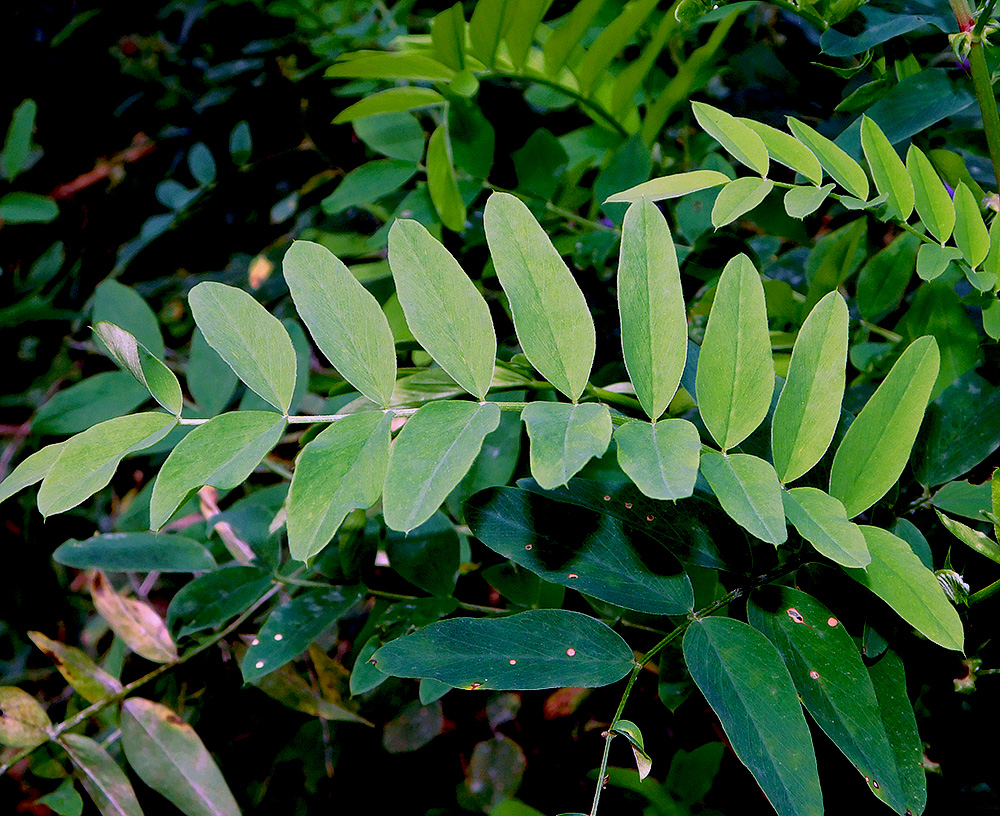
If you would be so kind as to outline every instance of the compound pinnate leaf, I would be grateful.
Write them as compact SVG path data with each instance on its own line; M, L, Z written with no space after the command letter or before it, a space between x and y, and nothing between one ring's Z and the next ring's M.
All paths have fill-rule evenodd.
M190 291L189 300L194 318L209 345L220 355L242 381L262 398L283 412L287 412L294 392L296 372L295 352L289 335L278 319L271 315L247 292L221 283L201 282Z
M567 483L591 458L602 456L607 449L612 435L612 420L607 406L597 403L574 404L542 402L532 402L522 410L522 415L530 441L530 465L532 475L543 489L551 489Z
M815 155L807 146L792 136L765 124L750 119L740 118L737 120L746 125L760 137L766 147L771 159L801 174L817 187L821 184L823 175L822 167Z
M208 485L222 489L230 489L242 484L277 443L285 427L285 418L270 411L242 411L223 414L195 427L171 452L161 469L154 486L150 502L150 526L154 531L163 526L192 490Z
M90 589L95 608L114 633L135 652L149 660L160 663L171 663L178 659L177 649L167 630L165 623L151 606L141 601L124 597L116 592L102 572L97 571L91 581Z
M581 395L589 377L596 346L594 322L583 295L564 262L544 231L524 204L514 196L504 193L494 193L488 200L484 214L485 231L499 280L510 302L516 333L527 358L549 382L574 401Z
M671 553L653 538L626 526L617 518L587 510L531 491L505 487L488 489L476 494L466 504L466 519L474 535L490 548L550 582L560 584L621 607L654 614L684 614L693 606L693 593L689 579Z
M116 363L146 387L157 402L172 414L179 415L183 406L183 399L180 387L176 377L161 360L155 356L130 333L109 322L98 322L93 329L107 347Z
M384 487L383 510L386 523L392 529L407 532L428 520L472 466L486 435L499 427L500 409L492 403L477 404L470 402L453 401L428 403L409 419L393 445Z
M389 232L389 262L407 324L418 342L455 381L480 400L484 399L492 381L496 351L496 338L487 303L452 254L417 221L401 219L394 222Z
M723 111L701 102L692 102L692 108L699 125L722 145L726 151L743 164L763 176L767 175L769 167L769 154L760 136L752 129L738 119Z
M815 155L828 174L850 193L863 201L867 199L869 191L869 181L862 167L837 145L808 126L791 117L787 117L788 125L793 135Z
M818 489L810 487L798 487L782 493L785 515L802 537L809 541L818 552L845 567L864 568L871 560L864 537L858 526L848 520L846 512L841 502Z
M905 222L912 212L914 205L914 186L905 166L883 132L873 120L863 116L861 126L861 144L878 192L888 196L887 203L890 214Z
M164 438L177 424L177 417L163 413L149 412L120 417L103 422L75 436L63 443L58 457L45 475L38 497L39 511L45 516L63 512L81 503L109 483L120 461L126 456L149 447Z
M30 631L28 636L37 647L52 660L60 673L69 685L86 700L93 703L119 693L123 688L121 682L102 669L82 650L48 638L40 632Z
M129 764L146 784L161 794L189 816L239 816L240 810L222 775L207 749L192 727L166 706L143 698L134 697L123 702L121 719L122 743Z
M389 324L377 301L339 259L323 246L309 241L295 241L283 258L283 272L297 309L318 347L343 377L369 399L385 408L390 402L396 374L395 346Z
M955 207L949 194L930 161L918 147L911 145L906 155L906 167L912 182L915 194L915 207L918 215L928 231L939 243L944 244L952 234L956 221Z
M711 170L698 170L650 180L610 196L603 203L623 202L628 203L638 202L644 198L654 201L679 197L689 193L723 185L731 181L730 177L720 172Z
M773 467L763 459L745 454L724 455L713 451L704 451L701 457L701 471L727 514L754 536L777 546L787 539L787 531L782 503L781 488Z
M624 218L617 287L624 361L639 401L651 419L659 419L676 392L686 360L687 342L687 322L676 252L667 222L656 206L644 198L630 206Z
M929 335L916 340L907 348L847 431L836 452L831 469L829 494L842 501L850 519L862 513L882 497L898 479L908 460L939 370L940 357L935 339Z
M774 185L771 180L745 177L734 180L723 187L715 201L711 216L713 226L717 229L734 221L759 205L773 189Z
M894 755L880 717L876 694L854 642L840 621L820 602L806 593L787 587L773 585L754 592L747 604L747 620L773 643L781 655L804 705L812 717L868 782L873 793L901 815L906 809L905 796L899 782Z
M684 658L694 680L719 718L734 751L751 772L779 816L822 816L823 804L812 740L791 677L774 645L753 627L730 618L708 618L691 624L683 639Z
M103 816L142 816L142 811L129 781L123 770L118 766L103 747L92 739L79 734L67 733L60 737L59 742L80 772L84 787Z
M209 550L199 541L179 535L136 532L99 534L84 540L70 539L56 549L52 556L55 562L79 569L94 569L125 572L191 572L213 570L217 565Z
M930 640L948 649L962 652L964 639L962 622L956 610L947 597L933 572L927 568L904 540L881 528L861 526L872 560L865 570L847 570L848 574L883 600L899 615Z
M727 264L720 278L699 355L696 379L698 407L706 426L718 444L725 450L740 443L763 421L769 409L774 388L774 364L771 355L764 292L759 275L748 257L740 253Z
M0 690L0 744L12 748L35 748L49 740L48 732L51 722L45 711L35 698L26 692L14 686L2 686Z
M697 428L686 420L674 418L652 423L638 421L628 422L618 428L614 434L619 465L644 495L654 499L675 500L692 496L697 475L701 443Z
M772 449L775 468L782 483L795 480L811 469L822 457L832 441L840 416L845 385L844 372L846 363L848 332L848 309L842 296L837 292L829 292L812 310L802 326L794 347L786 379L774 412L771 431Z
M498 619L453 618L429 625L414 634L391 641L374 653L371 659L382 673L400 677L431 677L454 687L469 689L513 690L534 690L569 686L596 687L611 684L624 676L635 666L632 651L621 637L605 624L587 615L565 610L534 610Z
M374 504L380 496L389 462L391 413L367 412L348 416L333 423L304 447L297 460L287 500L287 524L290 554L296 560L304 561L321 550L328 544L348 513L355 509L366 509Z
M45 447L28 456L17 465L0 484L0 503L22 489L43 480L57 460L66 442L60 442Z

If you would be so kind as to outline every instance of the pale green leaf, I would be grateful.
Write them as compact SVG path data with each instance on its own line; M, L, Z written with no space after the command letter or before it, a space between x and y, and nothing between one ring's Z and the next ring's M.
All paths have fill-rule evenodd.
M944 244L952 234L956 221L955 207L949 194L930 161L918 147L911 145L907 152L906 167L914 187L916 212L928 231L939 243Z
M879 194L887 195L888 213L905 222L913 211L915 194L913 184L904 164L882 131L873 119L863 116L861 126L861 144Z
M905 351L847 431L836 452L831 469L829 493L843 503L850 519L862 513L881 498L897 480L905 467L939 370L940 360L937 344L933 337L925 336L913 342Z
M455 70L429 56L404 52L363 51L352 54L350 58L342 61L326 69L325 76L333 78L350 78L387 80L392 79L424 81L450 81L455 75Z
M278 319L271 315L249 294L237 288L214 282L201 282L190 291L189 300L195 320L209 345L214 348L245 384L265 400L283 412L287 412L295 389L296 364L294 348L287 332Z
M734 454L726 455L711 451L704 451L701 456L701 471L726 513L751 534L776 546L784 542L787 536L781 488L773 468L768 462L748 454Z
M758 206L771 191L774 186L773 182L767 179L760 179L752 177L744 177L735 180L724 186L716 199L711 216L713 225L716 229L730 223Z
M389 406L396 375L396 365L394 341L388 322L377 301L338 258L320 244L296 240L283 257L283 272L297 309L319 348L340 374L366 397L384 407Z
M444 226L453 231L460 232L464 230L466 219L466 209L458 188L448 139L446 126L442 125L435 129L430 138L427 155L427 182L429 194Z
M848 328L848 309L840 292L829 292L812 310L802 326L793 349L785 384L779 397L772 421L771 435L774 466L782 483L795 480L810 470L821 458L831 443L839 420L845 385L844 374L847 352Z
M692 102L692 110L700 126L717 141L738 161L766 178L769 168L769 153L760 136L752 129L738 119L723 111L701 102Z
M157 477L150 501L150 528L156 531L164 525L192 491L208 485L221 489L231 489L243 483L280 439L285 427L285 418L269 411L242 411L222 414L196 427L181 440L166 459Z
M24 488L43 480L57 460L66 442L61 442L46 446L25 458L7 476L0 484L0 503Z
M698 432L693 424L684 419L668 419L653 423L637 421L627 422L618 428L614 434L619 465L644 495L657 499L673 500L690 497L693 492L698 469L701 444Z
M610 443L612 432L612 420L607 406L599 403L570 404L538 401L530 403L522 410L522 418L526 426L530 442L530 465L532 475L541 487L547 490L566 484L591 458L603 455Z
M111 354L116 363L146 387L157 402L172 414L180 415L183 405L183 397L176 376L155 356L130 333L109 322L98 322L94 328L95 333L99 336Z
M820 490L812 487L799 487L783 492L782 496L785 515L802 537L809 541L819 553L846 567L864 568L871 560L864 537L857 525L849 521L842 503Z
M506 193L494 193L487 202L484 215L485 231L499 280L509 300L516 332L524 353L535 368L551 383L573 401L577 400L586 386L595 355L596 340L593 320L582 292L556 249L526 206L518 199Z
M808 126L791 117L787 117L788 125L793 135L815 155L827 173L845 189L859 199L866 200L869 192L869 184L868 179L862 167L837 145Z
M103 816L142 816L142 811L129 781L123 770L114 762L103 747L92 739L79 734L67 733L60 737L59 742L80 772L84 787Z
M119 594L101 571L95 571L90 581L90 592L94 608L115 635L127 646L141 656L151 661L164 664L172 663L178 660L178 651L162 618L147 602Z
M633 751L640 780L645 779L651 771L652 761L646 752L644 746L644 741L640 730L636 724L628 720L620 719L611 731L612 734L624 736L628 741Z
M698 359L696 386L698 407L706 426L716 441L724 450L739 444L763 421L769 409L774 388L774 364L771 355L764 293L759 274L748 257L741 253L728 262L719 281Z
M801 174L819 188L822 182L823 172L821 164L814 153L801 142L790 135L760 122L740 117L738 121L750 128L760 137L766 148L771 159Z
M644 198L654 201L679 197L694 192L727 184L731 181L730 177L720 172L711 170L699 170L662 177L644 182L608 197L603 203L624 202L629 203L636 202Z
M798 186L790 188L786 193L784 199L785 210L790 217L801 219L813 213L826 199L834 188L834 184L830 183L821 187Z
M986 259L990 248L990 238L981 213L979 205L974 195L963 182L959 182L954 195L954 205L956 216L954 232L955 243L960 250L967 263L974 269Z

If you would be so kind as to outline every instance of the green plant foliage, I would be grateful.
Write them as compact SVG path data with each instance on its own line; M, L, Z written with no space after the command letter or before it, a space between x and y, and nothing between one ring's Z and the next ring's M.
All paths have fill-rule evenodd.
M535 402L525 407L521 414L530 440L530 460L532 476L543 489L551 489L566 484L591 458L603 455L611 441L612 421L607 407L599 404L574 404Z

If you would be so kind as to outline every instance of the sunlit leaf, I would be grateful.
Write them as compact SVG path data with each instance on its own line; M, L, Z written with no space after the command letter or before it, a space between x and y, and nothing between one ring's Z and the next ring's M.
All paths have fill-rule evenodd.
M528 404L522 411L522 418L526 426L530 442L530 465L532 475L542 488L549 489L565 484L593 457L600 457L607 450L612 434L612 420L607 406L597 403L573 404L536 401Z
M635 421L626 423L617 429L614 436L617 447L617 458L622 469L643 493L651 498L672 500L690 497L693 492L698 470L701 441L697 430L693 424L684 419L668 419L653 423Z
M782 496L785 515L802 537L809 541L819 553L846 567L864 568L871 560L864 537L858 526L849 521L842 503L817 488L799 487L783 492Z
M701 471L725 511L740 525L755 536L777 546L784 542L787 536L780 484L773 468L768 462L747 454L720 454L706 449L701 455Z

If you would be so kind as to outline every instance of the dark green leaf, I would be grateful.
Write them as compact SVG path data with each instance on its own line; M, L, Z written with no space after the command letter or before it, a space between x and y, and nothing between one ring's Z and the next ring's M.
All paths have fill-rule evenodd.
M72 778L66 778L55 791L40 797L35 802L40 805L44 805L60 816L81 816L84 804L82 799L75 789Z
M0 197L0 221L12 224L37 223L50 223L58 217L59 211L58 206L53 199L39 194L17 191L7 193Z
M972 549L987 558L1000 564L1000 544L981 532L948 517L936 510L937 515L942 524L957 538Z
M32 430L39 434L53 434L57 435L78 433L104 421L127 414L149 399L149 391L126 372L114 371L94 375L68 388L57 392L40 407L32 421Z
M864 20L857 33L847 34L832 28L826 30L821 37L822 53L835 57L845 57L860 54L884 42L925 26L929 23L926 17L910 14L903 14L898 11L889 11L879 7L864 4L859 11Z
M196 328L193 334L186 376L187 385L195 401L206 415L211 416L222 412L228 404L239 381L232 369L206 341L201 331Z
M423 590L437 596L448 596L453 592L460 564L460 541L453 525L442 512L436 512L430 519L406 534L389 531L386 537L386 551L391 567L408 581Z
M611 415L606 405L595 403L573 404L537 401L531 403L522 410L522 418L526 426L530 442L530 465L532 475L543 489L550 489L565 484L592 458L602 456L610 443L612 432Z
M0 175L9 181L13 181L25 168L30 156L32 135L34 128L37 111L37 105L33 99L25 99L14 109L8 129L0 158Z
M168 607L166 620L169 629L180 637L218 626L247 610L262 597L274 585L269 575L256 567L234 565L221 568L193 580L179 590Z
M720 454L707 449L701 455L701 471L725 511L745 529L755 536L777 546L784 542L787 536L780 484L773 468L768 462L747 454Z
M248 163L252 154L252 141L251 134L248 122L244 120L238 123L233 129L230 134L228 147L232 160L237 166L242 167Z
M128 332L150 352L157 357L162 358L164 354L164 346L157 317L143 298L133 289L110 279L99 284L95 291L92 318L94 324L105 321L115 324Z
M192 572L216 569L215 560L203 544L190 538L172 534L140 533L107 533L82 540L70 539L55 550L52 556L56 562L79 569L98 569L108 571L133 572Z
M425 133L416 117L407 112L391 112L364 117L354 121L354 128L359 138L373 150L390 158L411 162L419 162L423 156L425 144Z
M910 233L901 233L889 245L872 256L860 271L857 282L857 302L859 313L869 320L875 321L898 307L911 280L916 263L918 250L922 245L921 238Z
M806 278L809 285L803 311L808 312L826 294L837 289L859 267L866 257L867 218L859 218L821 237L810 252L805 265Z
M193 145L187 154L187 163L191 175L200 186L209 186L216 180L216 163L209 148L201 141Z
M461 232L465 229L466 219L466 209L457 184L446 127L442 124L432 133L428 147L426 168L428 189L432 200L444 226L455 232ZM502 0L507 3L512 0Z
M367 207L382 198L398 190L416 174L418 167L416 162L391 159L380 159L363 164L350 171L341 181L335 190L321 202L322 209L328 215L335 215L350 207Z
M925 69L905 78L866 110L866 116L878 123L890 143L897 144L925 130L940 121L959 114L974 103L974 96L964 84L954 82L945 67Z

